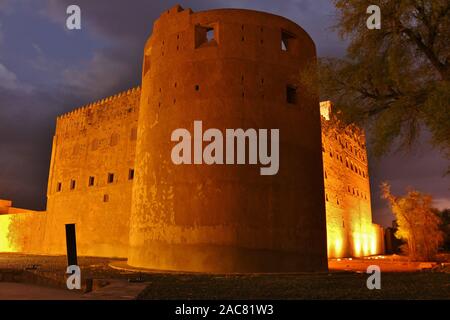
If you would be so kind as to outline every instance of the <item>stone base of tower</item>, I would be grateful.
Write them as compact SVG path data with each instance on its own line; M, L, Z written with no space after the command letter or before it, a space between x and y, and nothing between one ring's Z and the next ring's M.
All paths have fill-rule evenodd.
M323 254L313 255L303 255L298 252L290 252L233 247L229 246L206 245L180 245L155 242L146 243L144 247L132 249L128 261L128 265L135 267L152 269L197 272L226 273L273 273L296 272L325 272L328 270L327 259Z

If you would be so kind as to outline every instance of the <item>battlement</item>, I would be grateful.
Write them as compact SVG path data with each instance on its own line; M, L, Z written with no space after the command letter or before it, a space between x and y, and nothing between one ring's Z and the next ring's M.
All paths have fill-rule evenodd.
M330 133L334 132L339 135L346 136L351 139L361 147L364 148L366 143L364 129L355 124L346 124L341 121L336 115L334 111L334 104L330 101L321 101L320 104L320 112L322 124L322 128L324 133L328 132Z
M103 105L107 103L112 102L116 100L125 96L134 94L139 93L140 95L140 90L141 90L140 86L137 86L137 87L129 89L108 97L102 99L88 104L77 108L71 111L64 114L60 115L57 117L57 121L64 119L76 117L83 112L93 108L99 106Z

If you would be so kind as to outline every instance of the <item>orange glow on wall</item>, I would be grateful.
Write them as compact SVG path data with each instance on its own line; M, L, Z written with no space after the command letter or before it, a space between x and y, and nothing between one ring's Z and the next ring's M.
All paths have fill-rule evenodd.
M9 228L11 219L11 215L0 215L0 252L14 252L16 251L13 245L10 243L9 238Z
M368 255L369 253L369 243L368 236L367 234L363 234L362 236L363 244L363 252L364 256Z
M334 245L335 255L339 257L343 255L343 251L342 253L343 247L343 242L341 238L336 238L334 241Z
M361 243L360 234L358 233L354 233L353 237L354 245L354 256L358 257L361 256Z
M377 242L377 234L374 226L370 227L372 228L367 228L371 231L363 233L359 233L357 232L353 233L353 245L354 255L358 257L363 256L374 255L378 253Z
M373 255L375 255L377 252L377 245L376 247L377 242L376 235L374 231L371 237L371 252L369 252Z

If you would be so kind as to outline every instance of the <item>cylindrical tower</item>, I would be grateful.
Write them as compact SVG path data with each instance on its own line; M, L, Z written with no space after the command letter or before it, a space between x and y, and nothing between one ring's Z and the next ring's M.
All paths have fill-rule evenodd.
M275 272L322 271L327 269L325 213L320 121L318 96L302 86L299 80L301 72L316 65L315 45L304 30L294 23L280 16L247 10L223 9L194 13L176 6L161 15L154 25L153 32L145 47L134 184L130 228L129 264L133 266L162 269L215 272ZM202 121L204 130L217 127L225 136L225 129L279 129L279 172L275 175L260 175L260 165L248 164L185 164L177 165L172 162L171 153L176 142L171 141L172 131L184 127L194 135L194 121Z

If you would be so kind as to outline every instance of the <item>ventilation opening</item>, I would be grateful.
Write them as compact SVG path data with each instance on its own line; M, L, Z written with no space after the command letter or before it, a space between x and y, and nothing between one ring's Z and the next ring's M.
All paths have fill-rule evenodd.
M200 87L199 85L195 85L195 91L199 91Z
M134 178L134 169L129 169L128 180L133 180Z
M286 99L287 103L292 104L296 104L297 102L297 89L295 86L289 85L286 88Z
M295 36L290 33L286 31L282 31L281 34L281 50L287 52L291 50L293 43L295 39Z
M90 178L89 176L88 186L94 186L95 179L92 175Z
M114 174L112 173L108 173L108 175L107 182L109 183L113 183L114 181Z
M217 45L216 31L214 27L208 26L196 26L195 33L196 37L195 38L195 44L196 48L206 46L212 46Z
M70 190L74 190L76 186L76 181L75 180L71 180L70 185Z
M56 191L59 192L63 191L62 190L62 184L63 183L59 182L58 181Z
M108 194L104 194L103 198L103 202L109 202L109 195Z

